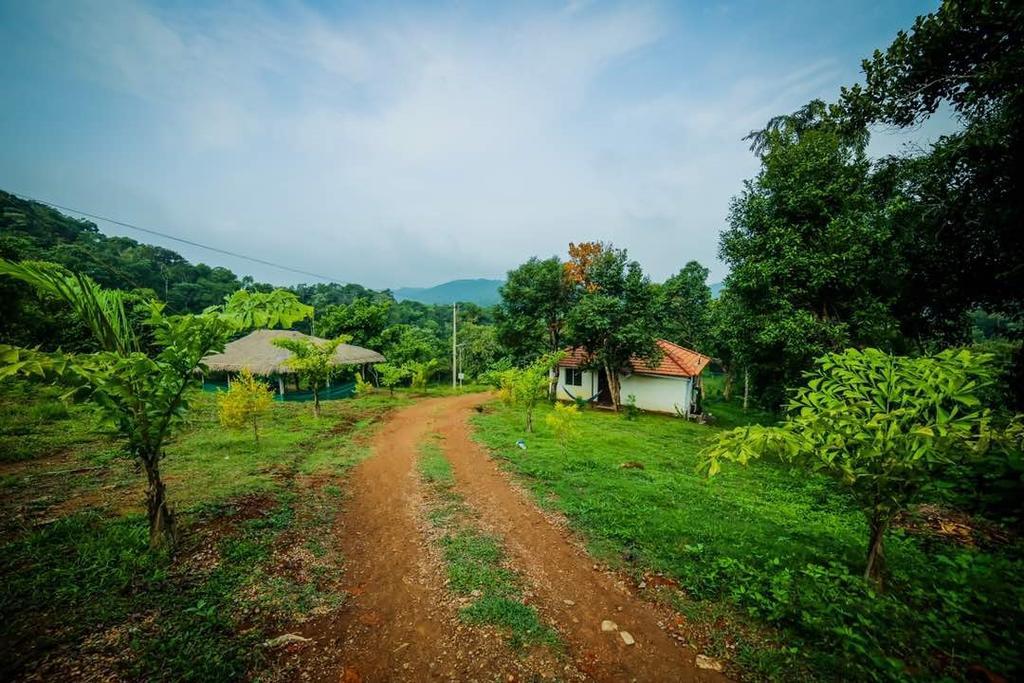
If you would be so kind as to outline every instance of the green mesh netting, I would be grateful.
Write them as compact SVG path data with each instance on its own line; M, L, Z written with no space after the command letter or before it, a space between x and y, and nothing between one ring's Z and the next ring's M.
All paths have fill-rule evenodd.
M328 400L349 398L355 395L355 382L332 386L328 388L321 389L319 393L320 400ZM267 385L275 390L274 400L293 401L313 401L312 391L287 391L283 397L277 392L277 387L269 384ZM203 385L203 391L210 392L227 391L228 387L227 382L218 382L206 380Z

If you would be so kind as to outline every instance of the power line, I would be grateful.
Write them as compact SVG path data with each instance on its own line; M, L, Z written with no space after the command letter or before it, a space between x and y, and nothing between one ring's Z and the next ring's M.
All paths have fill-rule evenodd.
M15 192L9 193L24 200L31 201L64 211L138 231L221 254L276 268L298 274L305 275L340 284L346 284L343 280L287 266L262 259L215 247L210 246L155 230L74 208Z

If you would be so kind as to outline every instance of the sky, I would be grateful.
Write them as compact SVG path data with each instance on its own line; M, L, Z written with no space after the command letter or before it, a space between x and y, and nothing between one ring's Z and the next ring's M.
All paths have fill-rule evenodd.
M777 114L793 111L815 97L834 101L840 87L860 80L859 60L888 45L897 31L938 6L936 1L673 2L365 3L147 2L143 0L0 0L0 188L373 288L431 285L457 278L498 278L531 256L565 255L569 241L604 240L626 248L655 280L663 280L692 259L709 266L713 282L727 274L716 252L730 200L759 169L742 136ZM188 257L279 285L312 279L97 222L102 231L172 248ZM906 134L879 131L871 145L876 155L934 139L944 124L938 121Z

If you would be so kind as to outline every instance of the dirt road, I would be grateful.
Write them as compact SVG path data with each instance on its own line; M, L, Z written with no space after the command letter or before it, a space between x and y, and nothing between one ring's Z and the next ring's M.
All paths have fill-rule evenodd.
M352 597L339 612L307 623L298 631L313 640L296 655L297 680L324 681L416 681L443 680L514 681L540 679L610 681L686 681L723 680L718 673L694 668L695 652L676 643L660 626L670 620L670 614L633 595L615 574L599 570L566 530L541 512L510 481L470 437L468 415L486 396L473 395L425 400L397 412L374 438L374 454L353 471L349 488L351 494L337 523L338 542L345 559L347 588ZM458 619L458 603L445 588L444 571L434 549L427 544L420 510L421 490L415 467L419 444L433 432L441 432L443 451L454 467L457 489L480 515L483 524L502 538L516 567L530 583L533 604L566 644L566 652L512 653L496 630L463 625ZM611 620L636 639L628 646L618 634L601 632L602 620Z

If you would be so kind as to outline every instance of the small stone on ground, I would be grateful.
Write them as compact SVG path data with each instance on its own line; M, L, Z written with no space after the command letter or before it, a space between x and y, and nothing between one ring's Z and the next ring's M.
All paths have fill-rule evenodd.
M620 631L619 634L623 641L627 646L632 646L635 642L633 636L629 632L625 631Z
M604 632L613 632L619 629L615 622L608 620L603 620L601 626L601 630Z

